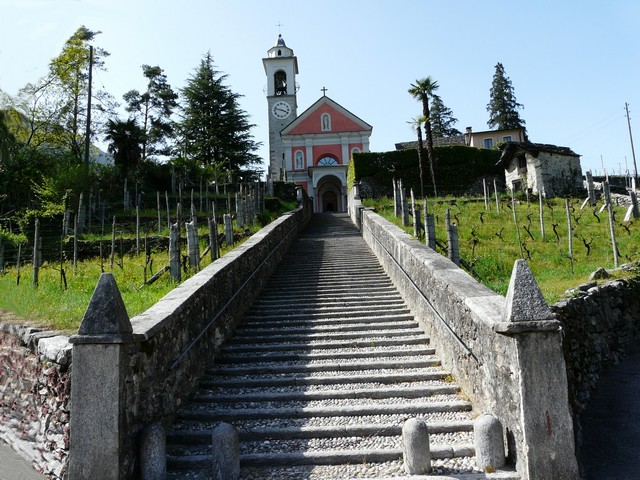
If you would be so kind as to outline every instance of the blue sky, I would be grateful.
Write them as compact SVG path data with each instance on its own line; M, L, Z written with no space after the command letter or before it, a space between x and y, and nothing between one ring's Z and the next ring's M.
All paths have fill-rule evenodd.
M252 117L254 138L264 144L259 153L266 160L268 153L267 104L263 91L266 81L261 59L275 42L280 28L287 45L295 51L299 64L298 112L303 111L322 95L321 88L326 85L327 95L373 126L371 151L393 150L396 142L415 139L407 122L421 113L420 105L406 92L412 82L429 74L440 83L439 94L458 120L459 131L470 125L474 131L487 130L489 92L496 63L500 61L511 79L531 141L570 147L582 156L582 168L602 172L601 159L609 172L633 166L624 104L630 104L632 131L640 159L640 8L638 0L613 0L605 2L569 0L517 2L494 0L435 1L431 0L343 0L303 1L225 0L0 0L0 88L9 94L44 75L51 60L80 25L102 32L94 43L112 53L106 63L109 72L100 72L94 81L121 101L124 91L145 88L140 65L160 65L174 89L182 88L206 51L210 51L219 70L229 75L227 84L243 97L240 105Z

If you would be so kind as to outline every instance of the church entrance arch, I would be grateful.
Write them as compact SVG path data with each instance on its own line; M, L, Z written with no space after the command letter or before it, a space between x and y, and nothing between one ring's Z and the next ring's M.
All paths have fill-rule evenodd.
M317 192L318 203L317 207L319 212L344 212L346 207L344 204L342 191L343 191L342 183L339 178L333 175L325 175L318 181Z

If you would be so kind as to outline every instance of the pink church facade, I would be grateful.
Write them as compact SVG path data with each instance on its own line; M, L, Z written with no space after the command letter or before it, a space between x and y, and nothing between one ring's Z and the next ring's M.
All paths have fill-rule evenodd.
M287 180L293 182L302 187L313 200L315 212L344 212L347 208L347 170L349 161L355 152L369 152L369 140L372 130L371 126L328 97L323 96L282 130L280 134L284 148L284 163L287 173Z

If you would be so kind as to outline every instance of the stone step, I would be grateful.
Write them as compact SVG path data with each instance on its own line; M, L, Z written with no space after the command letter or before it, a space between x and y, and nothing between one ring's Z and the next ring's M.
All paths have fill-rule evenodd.
M379 383L387 384L425 380L442 380L448 378L449 374L441 369L431 369L427 371L408 372L372 372L348 375L337 373L333 375L326 374L313 376L309 375L268 376L249 378L218 377L211 375L206 375L200 382L201 387L206 388L224 387L228 388L234 386L243 387L266 387L314 385L350 384L365 383L373 379Z
M291 334L282 334L280 335L270 334L249 336L241 335L234 336L233 343L264 343L294 342L320 340L367 340L373 343L379 339L388 338L389 330L372 330L360 332L335 332ZM394 337L424 335L420 329L416 327L393 330Z
M305 284L297 279L289 284L270 284L264 288L265 295L272 295L279 292L308 292L312 286L314 291L323 292L329 292L353 289L364 290L387 287L392 286L390 279L381 277L370 279L354 280L342 282L334 282L329 280L320 282L311 282L311 284Z
M388 347L409 346L423 346L429 344L429 339L421 331L410 335L396 336L393 338L388 338L382 337L374 341L368 340L351 339L339 340L317 340L313 342L307 342L303 341L298 343L292 342L270 344L237 343L232 339L223 345L222 351L225 355L230 352L238 353L245 352L255 352L298 351L313 352L330 349L340 349L344 348L357 349L371 349Z
M403 397L404 398L418 398L439 395L456 394L460 389L454 385L443 385L441 386L418 387L362 389L310 391L276 393L272 392L227 394L196 394L190 399L190 403L215 403L266 402L281 402L310 401L338 399L382 399Z
M396 315L381 315L374 317L358 317L352 318L347 316L343 318L322 316L294 322L282 319L278 322L273 322L269 325L264 325L239 328L236 333L237 338L266 336L277 332L279 336L286 335L316 334L351 333L378 331L392 335L396 331L403 331L419 327L412 314L406 313L400 313Z
M409 310L405 304L398 302L390 303L379 305L353 305L349 306L336 304L329 306L320 305L312 307L308 307L285 305L281 304L277 306L259 309L253 309L251 313L245 317L242 326L256 322L262 322L267 321L273 318L293 319L302 318L314 318L331 315L341 318L357 317L365 315L373 316L373 315L408 314Z
M240 459L241 466L288 465L324 465L357 464L392 461L402 457L402 449L359 450L351 449L349 450L299 452L270 454L266 453L258 454L241 454ZM168 456L167 463L169 468L180 470L195 468L200 469L207 469L211 463L211 456L204 454L198 455ZM475 456L475 451L473 445L434 445L431 450L431 455L433 460L449 458Z
M368 306L405 305L404 300L398 295L389 295L384 297L377 295L369 297L360 297L340 298L335 300L325 299L319 300L315 298L304 301L300 300L296 301L296 306L300 311L311 310L322 308L328 308L343 307L348 308L361 306L365 305ZM251 314L257 314L257 312L267 311L276 308L291 307L291 303L286 301L281 301L277 299L260 299L254 303L251 310Z
M240 363L245 362L278 361L307 361L337 359L349 359L366 357L373 358L391 356L399 357L421 355L435 355L435 349L424 347L410 349L394 350L386 349L382 350L364 349L358 349L355 351L332 351L329 353L308 353L280 352L271 351L260 353L251 352L247 353L237 353L232 350L227 350L225 354L218 359L218 364Z
M379 287L355 290L348 287L334 287L333 289L321 292L314 290L297 289L296 291L284 290L277 290L274 288L272 292L266 291L261 292L261 301L277 301L281 302L292 301L339 301L346 298L352 299L357 298L365 299L378 298L389 295L397 295L397 290L392 284Z
M254 428L250 430L243 428L237 430L242 441L253 441L263 439L299 439L322 438L357 437L380 436L397 436L402 434L402 424L383 425L375 424L350 424L352 425L310 426L292 427ZM187 429L170 431L167 435L168 442L184 445L211 444L211 433L213 428L198 430ZM428 423L429 434L437 434L473 431L473 422L469 420L461 421L445 421Z
M360 360L356 361L332 362L314 363L316 364L304 363L283 362L281 363L273 362L255 363L249 366L235 366L235 364L227 364L219 365L207 371L208 374L220 376L245 375L257 375L282 373L291 374L295 373L332 372L375 370L403 369L436 367L440 365L439 360L428 357L419 359L409 359L385 360L379 359L367 361Z
M418 414L440 412L471 411L471 406L469 402L459 400L457 401L435 402L421 402L375 405L357 405L333 407L326 406L318 407L289 408L285 407L277 408L229 409L188 408L181 410L178 414L178 418L185 420L221 421L230 422L247 419L264 419L273 418L277 419L348 416L360 416L394 414Z

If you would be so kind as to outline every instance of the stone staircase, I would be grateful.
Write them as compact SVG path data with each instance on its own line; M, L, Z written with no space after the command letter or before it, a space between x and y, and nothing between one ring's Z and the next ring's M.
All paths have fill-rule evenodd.
M458 394L460 390L440 364L429 342L375 257L346 215L315 215L311 224L288 253L234 336L224 347L216 363L201 381L200 389L180 412L167 437L169 479L210 478L211 458L211 431L221 420L235 425L241 437L241 479L329 479L405 477L402 461L401 431L403 422L410 417L420 417L429 424L434 473L462 479L481 472L474 468L472 405ZM519 478L499 473L481 478Z

